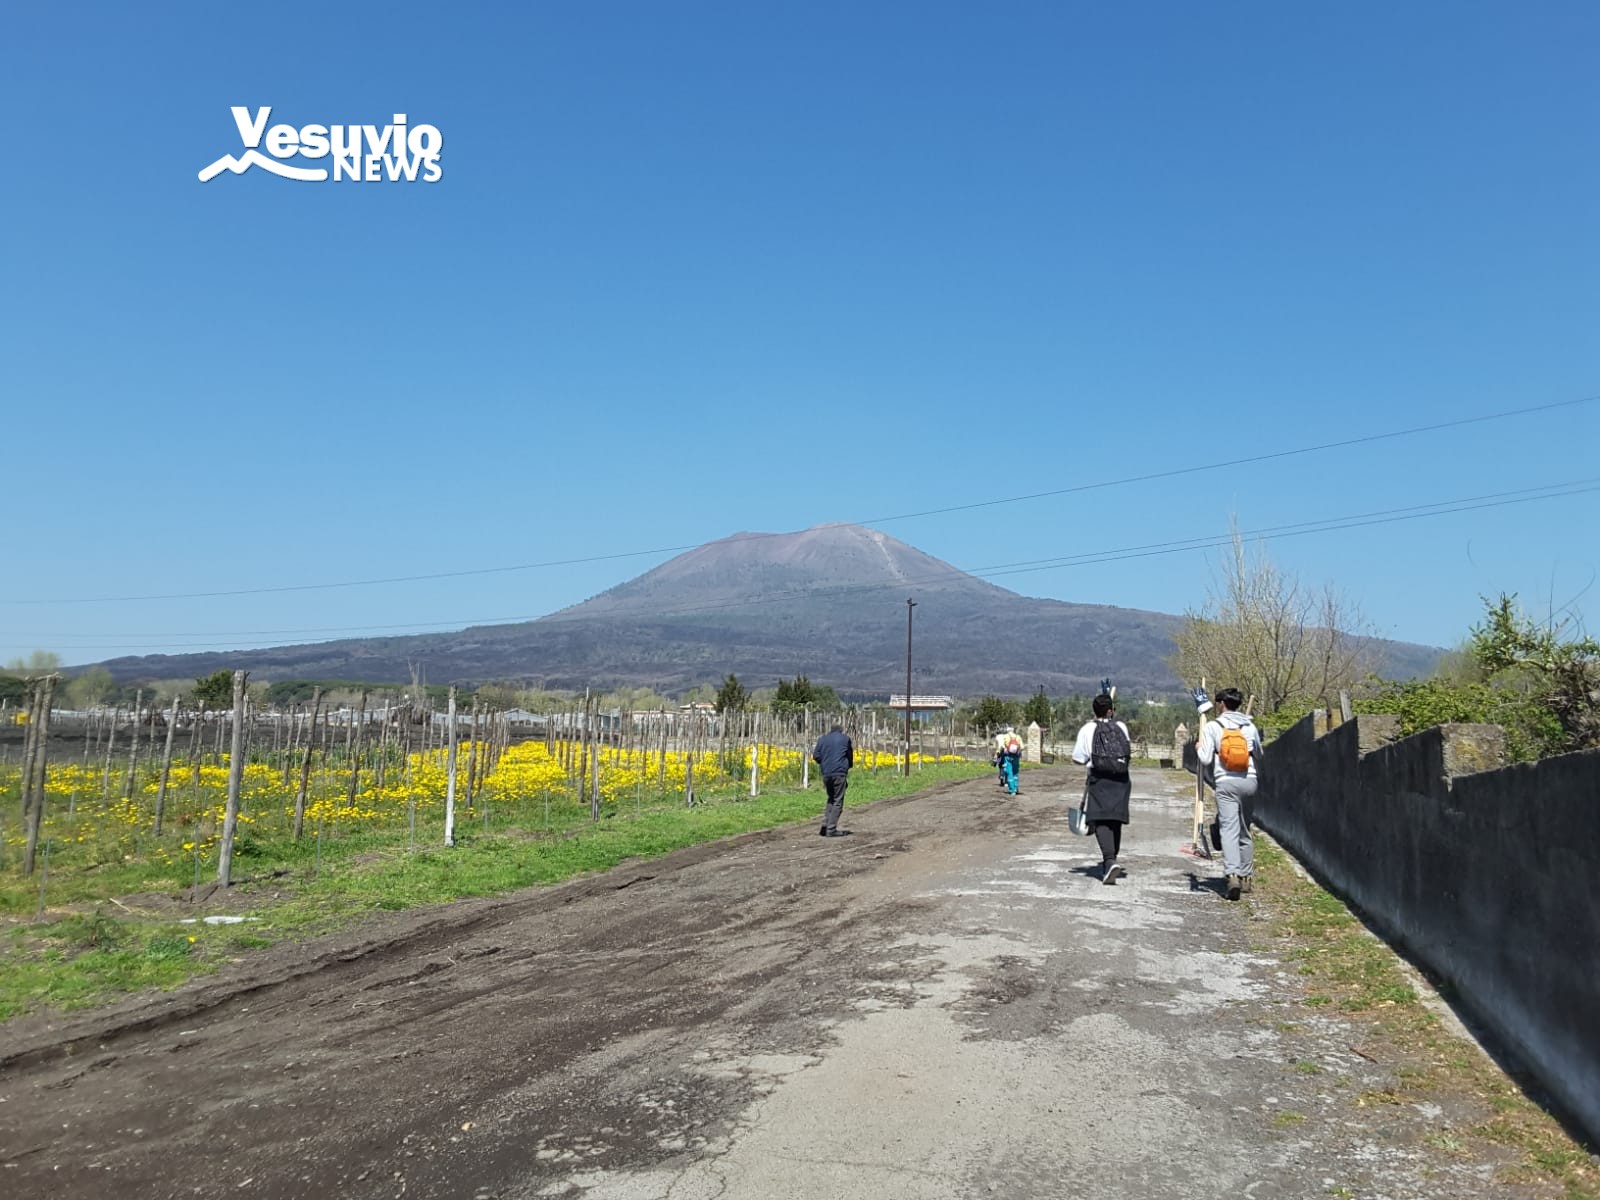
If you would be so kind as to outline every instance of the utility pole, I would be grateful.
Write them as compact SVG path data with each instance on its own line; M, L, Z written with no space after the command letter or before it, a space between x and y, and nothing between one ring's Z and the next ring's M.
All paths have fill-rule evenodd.
M905 719L905 735L904 774L909 777L911 773L911 743L912 681L912 630L913 610L916 606L916 602L908 597L907 604L906 690L905 695L906 714Z

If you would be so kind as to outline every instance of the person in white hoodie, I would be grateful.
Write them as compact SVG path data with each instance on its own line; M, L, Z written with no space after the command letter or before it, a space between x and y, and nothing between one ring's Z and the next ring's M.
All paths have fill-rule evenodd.
M1242 892L1251 892L1253 871L1253 846L1245 804L1257 793L1259 765L1263 756L1261 737L1250 716L1239 711L1245 700L1238 688L1225 688L1215 696L1221 708L1217 718L1205 724L1197 746L1201 768L1213 767L1214 793L1217 806L1228 900L1237 902Z

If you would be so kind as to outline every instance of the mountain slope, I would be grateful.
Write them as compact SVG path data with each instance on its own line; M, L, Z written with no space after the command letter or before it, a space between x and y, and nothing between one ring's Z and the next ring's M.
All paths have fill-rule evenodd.
M852 525L826 525L790 534L735 534L692 550L590 599L533 622L403 637L357 639L250 651L116 659L104 664L119 678L174 678L244 665L259 678L334 678L375 682L402 682L416 662L433 682L523 681L549 687L646 685L670 691L719 680L731 670L754 688L800 673L848 692L883 693L904 688L906 598L916 599L913 690L964 694L1085 691L1108 674L1126 688L1170 690L1177 684L1164 664L1181 618L1162 613L1030 598L974 577L881 532ZM1414 674L1437 653L1426 648L1387 643L1395 673Z

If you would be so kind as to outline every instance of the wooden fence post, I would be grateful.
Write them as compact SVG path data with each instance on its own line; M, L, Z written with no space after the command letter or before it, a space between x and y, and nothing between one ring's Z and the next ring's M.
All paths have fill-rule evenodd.
M247 672L236 669L233 676L233 724L225 816L219 851L218 882L224 887L231 886L231 867L236 829L239 812L241 783L244 765L244 721Z
M35 856L46 804L45 782L47 777L48 751L48 731L55 684L58 676L51 674L35 682L37 718L30 720L30 726L36 727L31 769L23 781L24 796L31 794L31 802L27 812L27 831L22 872L26 876L33 874Z
M588 782L590 789L589 795L591 820L597 822L601 819L600 769L599 763L601 747L603 739L600 721L600 707L601 697L596 693L593 702L594 733L590 740L589 767L591 778ZM590 719L586 710L586 730ZM582 794L582 785L584 781L580 781L580 797Z
M353 752L350 758L350 772L346 800L346 808L354 805L358 788L365 721L365 716L368 692L364 687L361 693L356 727L353 736ZM347 749L351 748L351 741L347 738Z
M448 695L448 720L447 782L444 842L446 846L453 846L456 786L457 750L456 711L456 689L451 685Z
M759 772L761 721L761 714L759 711L751 715L750 740L751 744L750 795L752 799L759 795Z
M26 826L29 820L32 798L33 764L38 745L38 720L37 711L39 699L36 682L29 689L22 711L25 715L26 724L21 768L19 824Z
M175 694L168 717L168 724L155 807L153 832L156 837L161 836L166 798L168 789L180 696Z
M315 746L315 737L318 716L321 705L321 687L314 687L310 723L305 740L294 807L293 838L296 842L302 837L311 761Z

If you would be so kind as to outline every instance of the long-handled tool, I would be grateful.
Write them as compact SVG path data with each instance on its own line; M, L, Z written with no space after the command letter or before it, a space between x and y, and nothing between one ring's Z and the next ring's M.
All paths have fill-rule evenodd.
M1205 716L1214 707L1205 690L1205 681L1202 677L1199 687L1191 692L1197 708L1197 719L1195 735L1195 767L1196 781L1193 817L1192 850L1195 856L1207 859L1212 857L1205 821L1204 786L1204 766L1199 760L1199 742L1203 729Z

